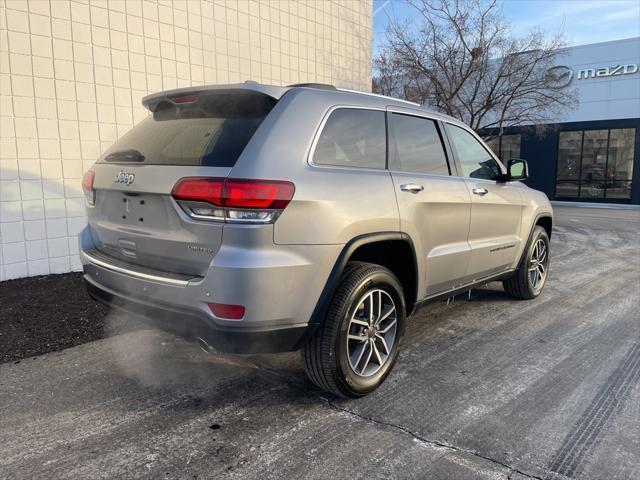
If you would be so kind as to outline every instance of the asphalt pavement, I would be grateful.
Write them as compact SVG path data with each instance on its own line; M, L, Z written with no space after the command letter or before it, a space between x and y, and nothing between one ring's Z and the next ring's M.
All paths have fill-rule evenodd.
M511 300L496 282L450 302L432 304L410 319L399 362L385 385L365 399L346 401L329 398L306 381L298 353L256 356L207 355L192 344L152 330L122 334L55 353L0 365L0 479L165 478L169 479L242 478L427 478L431 479L524 478L638 479L640 466L640 211L558 207L552 240L550 277L542 296L532 301ZM54 320L57 312L43 312Z

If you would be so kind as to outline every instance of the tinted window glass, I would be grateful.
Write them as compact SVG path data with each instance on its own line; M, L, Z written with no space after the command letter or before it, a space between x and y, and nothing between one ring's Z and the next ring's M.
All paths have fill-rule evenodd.
M325 125L318 140L313 156L314 164L385 169L386 145L385 112L380 111L343 108L332 112Z
M608 144L608 130L591 130L584 132L582 155L581 179L590 181L595 180L603 180L605 176L605 171L607 162Z
M273 107L276 100L265 95L253 92L247 93L227 93L199 97L196 102L176 105L167 102L159 106L155 112L137 125L120 139L101 157L100 162L119 163L220 166L229 167L233 166L256 130Z
M462 175L466 177L495 180L501 173L500 167L481 143L472 135L464 129L453 125L447 125L447 130L457 154L462 170Z
M635 144L635 129L612 129L605 130L567 131L559 133L559 145L557 165L556 197L584 198L631 199L633 163Z
M395 142L394 151L395 155L391 159L393 169L400 171L433 174L443 174L448 175L449 171L443 146L434 121L428 119L399 114L392 114L391 119Z
M563 180L579 180L582 148L582 131L576 132L560 132L559 137L559 147L557 165L557 178Z

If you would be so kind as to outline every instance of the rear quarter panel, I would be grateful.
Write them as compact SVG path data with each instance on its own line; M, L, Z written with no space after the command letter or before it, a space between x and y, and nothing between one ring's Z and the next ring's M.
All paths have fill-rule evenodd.
M389 171L309 165L308 160L313 140L327 112L335 105L335 93L301 89L288 92L280 101L259 129L233 169L231 175L240 178L257 178L293 181L296 189L293 199L275 224L273 241L277 244L344 244L356 236L368 233L399 230L399 217L392 180ZM370 106L349 96L349 102L340 106Z

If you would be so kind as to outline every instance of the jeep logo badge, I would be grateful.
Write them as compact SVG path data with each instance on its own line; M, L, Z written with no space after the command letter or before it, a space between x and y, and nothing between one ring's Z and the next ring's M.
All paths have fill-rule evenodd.
M114 183L118 183L123 184L127 186L131 185L134 181L135 177L135 174L126 172L121 170L115 177L114 179Z

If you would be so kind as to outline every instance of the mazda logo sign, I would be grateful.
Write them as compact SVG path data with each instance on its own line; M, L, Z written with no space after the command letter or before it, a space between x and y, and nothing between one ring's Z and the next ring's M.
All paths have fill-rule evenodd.
M555 66L546 70L544 74L544 81L547 86L551 88L563 88L569 85L573 77L573 70L566 66Z

